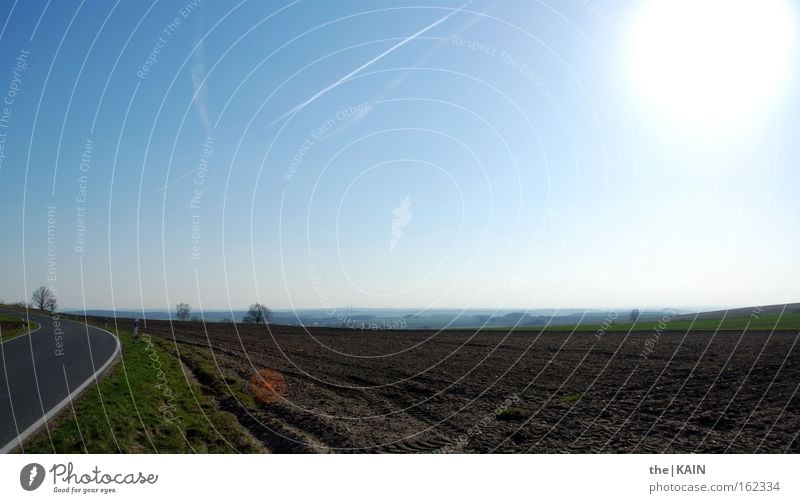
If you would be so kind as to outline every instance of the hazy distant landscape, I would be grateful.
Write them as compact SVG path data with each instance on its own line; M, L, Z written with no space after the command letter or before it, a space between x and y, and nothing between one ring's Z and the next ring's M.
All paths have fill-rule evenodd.
M631 310L614 310L548 309L524 311L511 309L445 309L425 310L403 309L338 308L333 309L272 310L272 322L280 325L363 329L368 330L469 328L510 327L535 327L551 325L599 324L611 316L627 321ZM68 310L64 313L101 317L134 318L158 320L176 319L175 313L165 311L101 310ZM228 321L241 322L247 314L247 310L233 311L212 311L191 314L198 321L215 322ZM654 320L666 315L690 312L686 310L641 310L640 320Z
M690 309L635 309L636 315L632 318L633 309L608 310L550 309L523 311L509 309L419 310L350 308L335 309L271 310L271 322L279 326L346 328L373 331L417 329L507 329L546 328L552 330L569 330L575 328L594 330L602 328L607 330L656 329L659 325L672 330L744 329L748 327L766 329L800 329L800 303L793 304L740 308L712 311L694 312ZM175 313L159 311L64 310L66 314L103 318L119 318L149 320L178 320ZM207 311L191 315L192 321L211 323L243 322L248 314L246 310L236 311ZM753 318L754 309L758 309L758 318Z

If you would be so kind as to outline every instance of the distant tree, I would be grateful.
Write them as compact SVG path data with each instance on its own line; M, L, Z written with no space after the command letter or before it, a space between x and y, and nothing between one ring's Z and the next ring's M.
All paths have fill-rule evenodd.
M53 312L57 309L57 302L56 297L51 289L45 286L42 286L33 291L32 298L34 306L41 310Z
M176 312L177 318L181 321L185 321L189 320L191 312L191 308L189 304L183 303L179 303L176 307Z
M633 322L637 321L641 314L639 309L634 309L630 312L629 319L629 320Z
M219 323L233 323L233 320L229 318L224 318L220 320L219 319Z
M198 316L197 316L193 316L188 320L195 323L202 321L201 320Z
M267 323L271 320L272 316L272 312L265 306L259 303L255 303L249 307L247 315L242 318L245 323L253 323L258 324L263 323Z

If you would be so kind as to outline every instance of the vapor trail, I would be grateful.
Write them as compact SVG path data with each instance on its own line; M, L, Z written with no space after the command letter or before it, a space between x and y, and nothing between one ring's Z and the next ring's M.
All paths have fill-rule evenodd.
M470 0L462 5L457 9L451 12L440 19L425 27L358 67L336 81L315 94L311 97L291 109L265 126L262 130L269 128L290 116L300 111L326 93L337 87L361 71L385 57L397 49L403 46L442 23L451 17L460 12L475 0Z

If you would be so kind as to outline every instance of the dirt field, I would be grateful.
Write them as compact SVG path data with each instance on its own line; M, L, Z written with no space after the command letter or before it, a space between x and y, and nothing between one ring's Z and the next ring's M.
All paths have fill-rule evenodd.
M193 324L150 321L144 333L176 340L175 354L216 397L221 408L233 413L270 451L277 452L691 452L800 452L800 359L797 332L726 332L599 334L591 333L474 333L470 331L425 332L369 332L316 328L307 333L298 328L221 324ZM255 371L269 368L267 394L257 392L263 380L250 381ZM272 388L283 396L270 395Z

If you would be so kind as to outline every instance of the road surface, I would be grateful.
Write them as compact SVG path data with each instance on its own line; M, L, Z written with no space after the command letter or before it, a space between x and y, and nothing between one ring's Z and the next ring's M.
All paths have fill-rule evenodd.
M39 323L40 328L0 344L0 454L10 451L64 407L69 405L71 399L91 383L113 362L120 350L119 341L113 334L101 329L62 319L54 319L49 316L30 314L31 319ZM10 311L0 311L4 314L20 315Z

